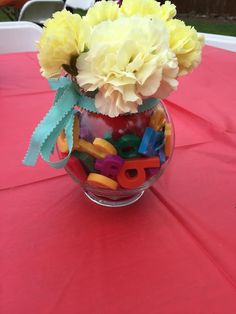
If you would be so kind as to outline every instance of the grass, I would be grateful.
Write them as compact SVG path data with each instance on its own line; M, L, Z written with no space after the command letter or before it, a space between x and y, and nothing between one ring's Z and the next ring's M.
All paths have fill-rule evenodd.
M207 33L219 34L223 35L236 36L236 23L235 21L229 22L231 21L224 21L216 19L198 18L183 18L185 17L181 18L184 20L187 25L190 25L195 27L197 31Z
M234 21L230 22L232 21L210 18L212 19L204 18L197 18L187 17L181 16L183 17L178 17L184 20L187 25L191 25L195 27L197 31L201 32L217 34L236 36L236 22ZM1 10L0 11L0 21L9 21L9 19L5 13ZM76 10L78 14L84 15L86 12L82 10Z

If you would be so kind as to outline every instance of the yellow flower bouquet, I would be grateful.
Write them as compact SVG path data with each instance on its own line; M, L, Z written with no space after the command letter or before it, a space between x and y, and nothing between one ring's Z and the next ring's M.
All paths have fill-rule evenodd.
M64 166L74 179L80 183L87 195L95 201L107 205L123 205L134 201L160 176L171 157L174 145L174 134L172 122L164 105L160 100L165 98L178 87L178 76L187 74L200 63L203 40L193 27L186 26L184 22L175 18L176 8L169 0L162 4L154 0L124 0L120 6L116 2L102 0L89 9L84 17L64 10L56 13L45 24L38 46L38 56L42 75L49 80L52 89L57 90L54 105L33 133L29 149L23 162L28 165L34 165L39 154L52 166L58 168ZM56 163L50 161L50 156L56 142L60 160Z

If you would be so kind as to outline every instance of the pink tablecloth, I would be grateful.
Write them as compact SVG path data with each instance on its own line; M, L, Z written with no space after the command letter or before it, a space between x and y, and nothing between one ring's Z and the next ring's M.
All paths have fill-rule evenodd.
M202 65L190 75L181 79L179 90L170 97L167 103L176 127L176 147L173 161L162 177L137 203L123 209L106 209L93 204L85 197L79 187L61 171L53 170L40 161L35 168L27 168L21 164L32 130L52 104L54 93L50 91L46 81L41 79L35 53L0 55L1 68L0 75L1 118L0 211L0 310L1 314L65 314L214 314L236 314L236 105L235 88L236 54L219 49L205 47Z

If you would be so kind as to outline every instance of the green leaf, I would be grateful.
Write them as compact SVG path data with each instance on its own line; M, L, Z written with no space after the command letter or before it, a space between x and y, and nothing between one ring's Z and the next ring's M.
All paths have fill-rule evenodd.
M77 72L76 64L76 60L77 62L78 55L73 55L75 56L72 56L70 61L70 65L72 69L76 69Z
M63 64L62 66L64 70L68 73L73 76L75 76L79 73L78 72L76 68L72 68L71 66L67 64Z

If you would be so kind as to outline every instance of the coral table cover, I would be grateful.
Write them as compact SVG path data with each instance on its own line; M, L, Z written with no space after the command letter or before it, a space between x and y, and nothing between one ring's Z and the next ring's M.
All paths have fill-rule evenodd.
M21 163L33 129L51 106L54 96L45 79L40 77L36 53L7 54L0 56L1 69L0 74L0 114L1 146L0 185L0 314L190 314L236 314L236 87L235 83L236 63L236 54L215 48L205 47L201 66L186 78L181 78L180 88L166 101L176 127L176 147L172 163L158 182L136 203L126 208L112 209L100 207L90 202L79 188L63 171L53 170L40 160L35 168L24 167Z

